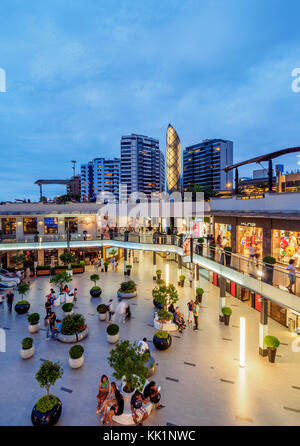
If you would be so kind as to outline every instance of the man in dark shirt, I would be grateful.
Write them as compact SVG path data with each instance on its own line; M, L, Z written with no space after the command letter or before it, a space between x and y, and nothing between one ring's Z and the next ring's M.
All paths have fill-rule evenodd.
M147 410L143 407L143 403L144 401L142 395L140 391L136 390L131 399L131 406L132 416L135 424L141 426L142 424L148 416ZM138 421L138 417L142 416L141 421Z
M11 313L12 310L12 306L14 298L14 294L9 290L6 296L6 299L8 307L9 312Z

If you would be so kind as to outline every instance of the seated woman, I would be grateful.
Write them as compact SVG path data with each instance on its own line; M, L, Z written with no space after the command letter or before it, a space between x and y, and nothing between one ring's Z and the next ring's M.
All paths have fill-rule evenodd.
M99 385L99 390L97 396L97 401L98 399L96 414L99 414L100 410L100 406L102 405L109 394L110 392L110 382L107 376L106 375L102 375Z
M154 407L158 409L163 407L160 402L161 398L161 394L159 393L159 389L155 386L155 382L153 381L152 381L147 385L146 385L144 389L143 394L144 399L148 399L156 406Z
M102 410L103 412L103 418L102 416L101 421L104 425L105 424L105 420L106 418L107 412L110 407L111 406L116 403L116 397L115 395L117 390L118 390L117 386L115 382L112 382L111 385L110 391L103 403L102 406L102 408L96 413L99 415L101 415Z
M175 311L173 321L178 327L179 332L182 333L186 326L183 316L179 311L179 309L175 309L177 310Z
M115 401L113 405L110 408L107 414L103 423L104 425L109 419L110 426L114 426L112 418L115 414L117 416L122 415L122 414L124 410L124 402L123 397L118 389L116 387L115 394Z

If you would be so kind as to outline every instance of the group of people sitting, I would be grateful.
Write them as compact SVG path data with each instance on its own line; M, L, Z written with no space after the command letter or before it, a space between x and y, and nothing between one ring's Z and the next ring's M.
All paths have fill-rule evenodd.
M115 382L110 383L109 379L106 375L102 375L99 385L99 390L97 396L97 406L96 415L102 415L101 420L102 424L105 425L109 422L109 426L113 426L113 416L118 416L123 414L124 410L124 400L122 395ZM149 401L154 404L157 409L164 407L160 402L161 398L160 389L156 387L155 382L151 381L144 388L143 393L138 390L135 391L131 398L130 404L133 420L136 425L141 425L149 415L145 406Z
M186 328L186 325L183 313L180 312L179 307L176 307L176 309L172 303L168 308L168 311L172 313L173 315L173 323L177 325L179 333L182 333L185 328Z

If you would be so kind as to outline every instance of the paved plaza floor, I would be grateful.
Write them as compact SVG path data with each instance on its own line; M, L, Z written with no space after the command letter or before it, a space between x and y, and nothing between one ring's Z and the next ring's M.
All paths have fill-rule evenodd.
M291 344L295 338L287 329L269 319L269 333L278 337L282 343L279 348L276 363L272 364L258 354L259 313L248 305L232 297L228 297L227 303L233 310L229 328L218 321L219 289L202 278L201 285L205 291L199 318L199 332L187 328L182 335L174 332L172 345L168 351L157 351L151 342L150 348L158 366L153 380L162 387L162 402L166 407L158 411L154 410L144 425L155 426L176 425L181 426L206 425L300 425L300 354L292 351ZM96 307L101 302L107 303L113 297L117 303L116 294L120 283L124 278L122 268L117 272L101 273L102 295L100 299L91 299L89 293L92 284L88 278L94 268L89 267L85 273L74 277L72 286L78 288L78 301L75 310L85 316L90 332L88 337L82 343L85 349L85 363L81 369L73 370L68 366L68 352L70 345L54 341L45 341L45 330L33 335L36 350L33 359L21 360L19 353L21 341L24 337L29 336L27 315L8 314L6 309L0 313L0 327L5 328L7 339L7 353L0 353L0 425L31 425L30 417L32 408L36 401L44 392L35 380L35 375L43 359L62 361L64 369L63 379L58 380L52 391L63 402L63 413L57 425L101 425L96 412L96 398L100 376L104 373L113 379L107 358L112 345L105 340L107 323L99 321ZM131 300L132 319L120 327L120 339L139 340L145 336L151 341L155 330L152 325L154 312L151 291L154 286L152 278L152 253L139 252L139 264L133 264L132 277L137 283L138 297ZM31 304L31 312L39 312L44 317L44 299L49 290L49 278L39 277L33 281L28 298ZM239 368L239 316L246 316L246 369ZM187 303L190 297L194 297L194 291L187 285L179 289L179 306L187 316ZM177 263L170 261L170 282L176 283ZM158 267L165 271L166 260L157 255ZM59 307L56 314L62 316L62 311Z

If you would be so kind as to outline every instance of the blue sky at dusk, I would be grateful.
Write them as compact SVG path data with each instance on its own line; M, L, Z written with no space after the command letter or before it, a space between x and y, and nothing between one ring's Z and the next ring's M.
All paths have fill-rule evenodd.
M160 0L46 0L40 1L2 0L0 4L0 67L7 72L7 93L0 93L0 200L23 198L38 199L39 191L33 184L37 178L65 178L72 175L70 159L77 160L77 167L97 156L113 157L119 155L121 135L138 133L159 138L161 148L165 153L165 133L169 122L175 127L180 137L183 148L207 138L220 137L234 141L234 161L240 161L249 157L286 147L300 145L300 93L294 93L291 88L293 68L300 67L299 3L295 1L262 0ZM296 169L299 158L293 155L279 159L289 169ZM63 187L49 186L43 191L49 196L65 192ZM251 173L256 166L252 165L240 174Z

